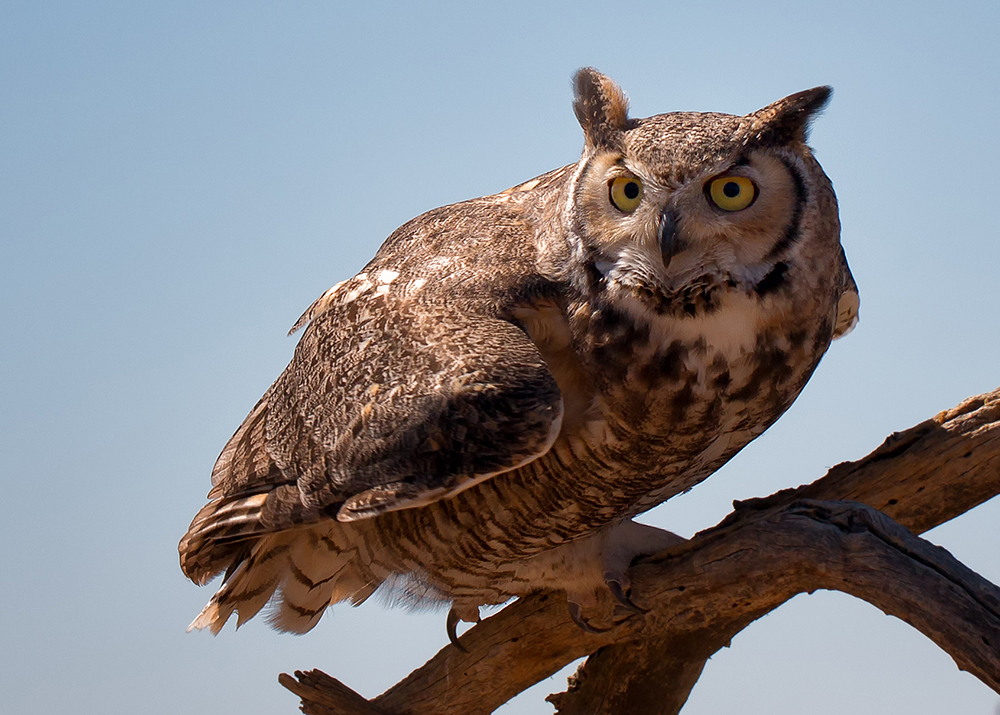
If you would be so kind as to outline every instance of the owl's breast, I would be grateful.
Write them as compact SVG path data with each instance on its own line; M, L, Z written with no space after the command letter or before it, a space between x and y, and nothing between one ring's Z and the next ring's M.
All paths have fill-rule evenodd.
M591 425L570 438L584 441L605 474L613 475L623 500L638 500L645 509L696 484L708 476L775 421L793 403L829 345L836 313L835 301L821 296L797 301L768 299L735 291L718 297L714 309L691 316L664 315L632 295L617 296L617 300L576 307L577 349L594 386Z

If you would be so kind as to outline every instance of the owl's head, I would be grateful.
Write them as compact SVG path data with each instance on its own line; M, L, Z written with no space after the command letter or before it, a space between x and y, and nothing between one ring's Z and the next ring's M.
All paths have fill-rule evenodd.
M827 270L808 270L810 276L835 273L833 264L841 258L836 199L831 184L805 144L810 120L824 107L832 92L827 86L796 93L744 117L715 113L670 113L639 119L628 118L626 95L611 79L587 67L576 74L574 109L585 134L585 150L570 186L571 229L591 254L599 271L621 283L640 283L644 289L672 293L709 274L747 291L807 263L828 262Z

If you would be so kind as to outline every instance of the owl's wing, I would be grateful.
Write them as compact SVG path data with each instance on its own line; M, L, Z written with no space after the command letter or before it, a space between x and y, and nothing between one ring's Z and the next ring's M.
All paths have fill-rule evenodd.
M182 564L197 581L234 553L246 538L328 518L350 521L443 499L487 478L530 462L550 449L563 420L561 394L539 351L522 330L507 320L471 315L453 306L430 305L372 289L358 296L349 285L315 312L288 368L271 387L224 449L215 467L210 502L195 519L181 544Z
M548 450L559 430L563 408L559 389L537 348L520 328L505 320L467 314L457 308L394 299L393 295L370 293L332 306L310 324L289 367L268 393L268 453L283 472L295 475L303 505L308 508L336 508L337 519L347 521L432 502L533 460Z

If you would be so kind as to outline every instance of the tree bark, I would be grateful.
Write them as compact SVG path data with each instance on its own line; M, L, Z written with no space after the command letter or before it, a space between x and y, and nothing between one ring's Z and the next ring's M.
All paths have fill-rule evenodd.
M302 697L304 713L353 715L488 714L521 691L582 656L593 654L577 673L570 691L549 697L562 715L609 713L675 713L680 710L709 657L747 625L798 593L824 589L840 590L863 599L918 628L986 684L1000 693L1000 591L942 550L915 536L976 506L1000 492L1000 394L1000 390L970 399L904 432L891 435L877 450L859 461L839 464L814 483L734 505L737 509L718 525L682 544L632 566L633 598L652 611L643 616L617 612L615 629L601 634L586 634L570 621L563 594L539 594L520 600L463 634L465 653L449 645L427 663L371 702L319 671L281 676L281 682Z

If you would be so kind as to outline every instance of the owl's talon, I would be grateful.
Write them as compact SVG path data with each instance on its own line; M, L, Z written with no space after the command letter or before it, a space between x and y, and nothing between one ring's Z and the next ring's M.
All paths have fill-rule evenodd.
M567 604L570 616L574 623L585 632L593 634L599 634L607 632L612 628L598 628L591 625L582 614L580 605L568 600Z
M618 603L631 612L642 615L648 613L650 609L645 609L636 605L624 591L620 582L615 579L607 579L605 582L610 592L618 602Z
M460 643L457 631L457 626L459 622L463 621L471 623L480 623L480 618L479 607L468 603L453 603L448 613L446 623L448 636L450 643L463 652L468 653L469 651Z
M464 653L470 652L460 643L457 631L457 625L462 620L454 606L449 611L447 616L446 625L448 637L451 644Z

